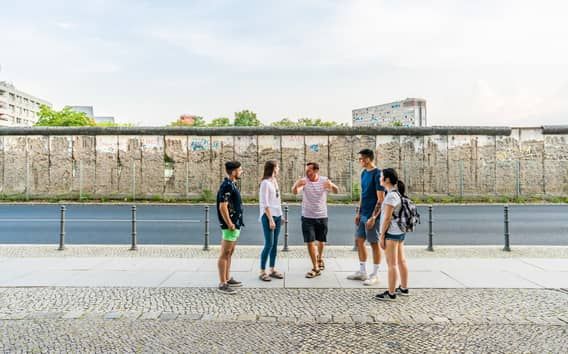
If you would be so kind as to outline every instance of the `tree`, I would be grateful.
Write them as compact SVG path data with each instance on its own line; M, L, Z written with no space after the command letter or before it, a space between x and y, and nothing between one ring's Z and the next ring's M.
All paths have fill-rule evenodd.
M212 120L208 125L210 127L224 127L231 126L231 123L229 118L224 117L220 117Z
M325 121L321 119L301 118L296 121L291 120L287 118L282 119L282 120L272 123L273 126L288 127L329 127L342 126L346 126L346 124L340 124L336 122L332 121Z
M292 127L297 126L297 122L295 122L291 120L288 118L283 118L282 120L274 122L271 124L272 126L281 127Z
M240 112L235 112L235 116L234 125L237 126L260 126L262 125L260 121L257 117L256 113L253 112L248 110L244 110Z
M200 116L194 116L193 118L193 122L191 123L185 122L181 120L178 120L170 123L169 126L173 126L192 127L204 127L206 126L206 122L204 118Z
M57 111L45 105L40 106L39 118L35 126L95 126L96 124L94 120L89 118L84 112L78 112L74 111L69 107L64 107L61 111Z

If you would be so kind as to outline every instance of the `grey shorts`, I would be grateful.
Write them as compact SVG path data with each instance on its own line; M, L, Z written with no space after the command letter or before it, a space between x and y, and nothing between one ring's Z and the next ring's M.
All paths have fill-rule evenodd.
M368 219L369 218L365 216L361 216L359 224L356 228L355 237L359 238L363 238L370 243L379 243L379 238L380 230L379 232L380 225L380 221L378 218L375 220L375 224L373 229L368 230L365 225Z

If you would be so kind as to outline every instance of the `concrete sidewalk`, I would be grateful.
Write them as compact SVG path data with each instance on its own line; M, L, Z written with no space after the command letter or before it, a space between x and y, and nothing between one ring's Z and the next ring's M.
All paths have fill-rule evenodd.
M217 283L216 258L146 257L142 256L128 257L90 257L62 256L58 257L0 257L0 287L161 287L189 287L202 288L215 287ZM410 288L568 288L568 258L512 258L409 258ZM321 276L308 280L304 275L312 267L306 258L282 258L278 260L277 268L285 273L285 279L263 282L258 279L258 258L234 258L232 267L234 278L243 281L246 288L363 288L362 282L346 280L346 276L358 268L358 262L354 252L352 258L340 257L326 259L326 269ZM386 284L386 266L383 262L378 283L374 288L384 288Z

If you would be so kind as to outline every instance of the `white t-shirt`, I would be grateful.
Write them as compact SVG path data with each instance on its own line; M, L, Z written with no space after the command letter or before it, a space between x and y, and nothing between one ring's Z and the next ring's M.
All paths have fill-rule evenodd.
M327 204L327 199L328 191L325 189L324 184L329 178L320 175L317 181L312 182L306 177L303 178L306 182L302 190L302 216L306 218L319 219L328 217Z
M404 234L399 227L397 222L395 218L395 214L397 217L402 206L401 199L398 193L395 189L390 189L386 195L382 204L380 220L381 220L381 226L380 230L383 231L384 221L386 219L385 208L386 205L391 205L394 209L393 215L391 219L390 225L386 232L393 235L397 235Z
M265 208L268 207L272 216L282 216L281 198L280 193L277 182L270 179L264 179L261 183L259 191L259 204L260 212L259 221L265 212Z

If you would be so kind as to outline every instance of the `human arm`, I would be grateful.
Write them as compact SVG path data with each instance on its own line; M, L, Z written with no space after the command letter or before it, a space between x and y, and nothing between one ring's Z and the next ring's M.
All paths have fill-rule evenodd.
M301 192L306 183L305 178L299 178L295 183L292 188L292 192L293 194L297 194Z
M271 214L270 208L269 197L271 192L269 182L265 179L261 184L259 194L259 200L263 208L264 214L266 215L269 225L269 227L272 231L276 227L275 223Z
M331 180L327 179L324 184L324 188L328 191L330 191L334 193L338 193L339 191L339 190L338 186L334 184Z
M219 209L222 217L226 224L230 230L235 230L236 228L235 224L231 220L228 208L228 201L226 202L221 202L219 205Z

